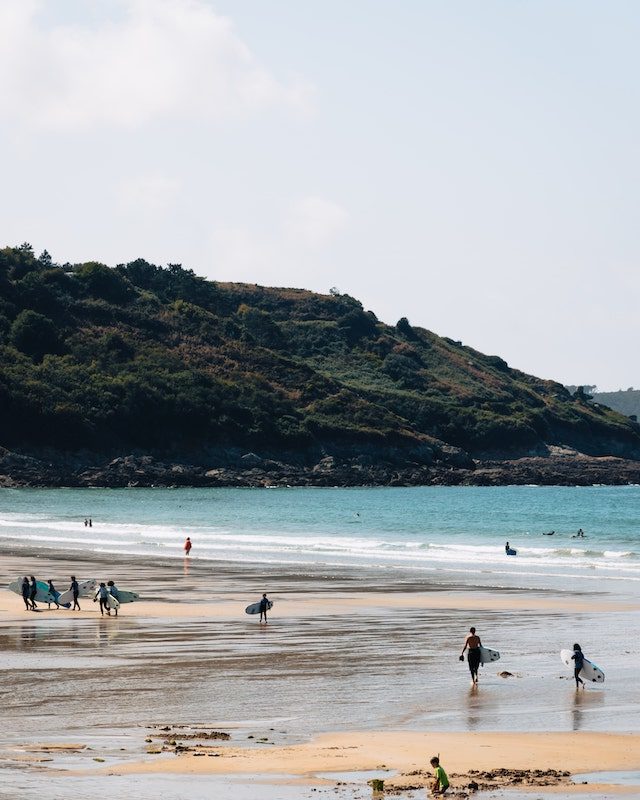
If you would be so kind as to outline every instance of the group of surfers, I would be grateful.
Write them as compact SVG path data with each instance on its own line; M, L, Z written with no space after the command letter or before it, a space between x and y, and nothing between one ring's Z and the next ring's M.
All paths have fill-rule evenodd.
M113 580L106 582L101 582L94 596L93 601L99 601L101 614L104 615L105 611L109 616L111 609L109 603L110 596L118 600L118 590ZM21 591L26 610L37 610L36 600L38 589L36 577L32 576L22 578ZM72 610L81 611L79 603L80 587L75 576L71 576L69 590L72 594L73 602ZM51 600L46 600L49 609L53 602L58 610L60 607L59 600L61 593L55 587L52 579L48 579L48 590ZM114 606L115 615L118 616L118 609Z

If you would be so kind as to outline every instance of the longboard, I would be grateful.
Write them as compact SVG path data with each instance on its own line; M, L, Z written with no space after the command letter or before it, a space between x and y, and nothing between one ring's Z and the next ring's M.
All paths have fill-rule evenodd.
M98 586L98 582L95 578L78 582L79 590L79 597L91 597L95 592ZM58 601L61 604L71 604L73 601L73 593L70 589L61 593L60 597Z
M585 658L579 676L584 679L591 682L603 683L605 679L605 674L597 665ZM571 657L574 651L567 649L563 649L560 653L561 660L565 665L573 670L575 667L575 663Z
M257 602L246 607L245 612L251 615L260 613L260 601ZM273 606L273 602L268 599L267 606L267 610L270 610Z

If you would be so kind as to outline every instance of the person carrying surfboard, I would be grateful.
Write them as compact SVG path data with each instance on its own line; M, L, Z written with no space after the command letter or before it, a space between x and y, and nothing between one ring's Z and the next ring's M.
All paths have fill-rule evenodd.
M467 658L473 686L478 683L478 671L481 661L481 655L480 651L481 643L481 639L476 633L475 627L471 627L470 632L466 637L463 649L461 654L459 660L464 661L464 652L468 649L468 654Z
M267 614L269 607L269 601L265 592L260 601L260 615L259 622L263 621L267 624Z
M105 582L101 582L96 593L94 597L93 602L99 601L99 605L102 617L104 614L105 609L107 613L110 617L110 612L108 602L109 593Z
M109 594L117 600L119 601L119 595L117 587L115 585L114 581L108 581L107 584ZM118 605L116 604L114 608L116 618L118 615Z
M584 689L584 681L579 677L580 673L583 668L585 658L579 643L574 643L573 648L573 654L570 659L574 661L574 676L576 683L576 688L577 690L581 684Z
M81 610L79 604L78 600L79 596L79 585L77 580L75 576L71 576L71 581L69 589L72 593L73 597L73 606L72 610Z

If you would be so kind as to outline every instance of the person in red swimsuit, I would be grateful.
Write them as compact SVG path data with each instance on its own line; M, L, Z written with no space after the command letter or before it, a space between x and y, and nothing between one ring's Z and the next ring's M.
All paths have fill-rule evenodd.
M192 548L192 544L190 538L191 537L187 537L184 546L185 556L189 556Z

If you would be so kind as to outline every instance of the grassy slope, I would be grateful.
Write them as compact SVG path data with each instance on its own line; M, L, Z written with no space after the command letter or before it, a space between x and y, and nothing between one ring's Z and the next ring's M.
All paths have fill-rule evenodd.
M179 267L160 269L141 260L112 269L96 263L58 266L25 247L0 250L0 446L103 450L142 449L198 449L231 445L272 452L287 450L301 453L334 447L428 450L445 442L475 454L543 451L545 444L567 444L589 453L640 456L640 428L617 413L573 398L560 384L538 379L509 368L504 361L406 324L386 327L349 296L318 295L305 291L206 281Z

